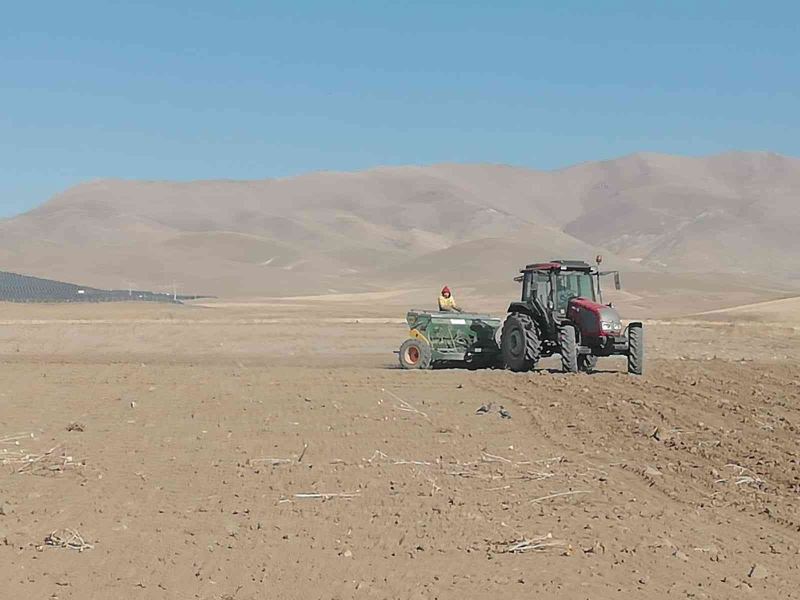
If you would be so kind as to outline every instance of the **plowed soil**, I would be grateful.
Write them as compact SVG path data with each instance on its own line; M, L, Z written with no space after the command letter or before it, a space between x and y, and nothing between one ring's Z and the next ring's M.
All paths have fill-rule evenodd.
M392 353L404 338L403 315L360 307L163 308L120 305L112 307L10 307L0 337L0 598L183 598L224 599L287 598L737 598L800 598L800 377L798 332L779 325L676 323L647 323L648 361L644 377L627 376L621 359L600 361L598 373L564 376L547 361L533 374L461 370L401 371Z

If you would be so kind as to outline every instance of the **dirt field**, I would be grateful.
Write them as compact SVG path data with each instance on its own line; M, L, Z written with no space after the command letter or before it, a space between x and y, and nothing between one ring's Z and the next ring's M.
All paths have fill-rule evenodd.
M0 340L0 598L191 598L214 599L297 598L623 598L800 598L800 364L800 331L770 322L656 322L647 324L648 364L644 378L627 376L622 361L608 359L598 374L567 376L544 369L531 374L464 370L400 371L393 352L405 336L402 308L344 301L303 301L185 307L126 305L102 306L3 306Z

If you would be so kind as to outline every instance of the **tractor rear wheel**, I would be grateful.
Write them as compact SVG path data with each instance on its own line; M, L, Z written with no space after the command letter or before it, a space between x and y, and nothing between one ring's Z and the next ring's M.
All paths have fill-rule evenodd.
M430 369L432 361L432 353L431 346L426 342L422 340L412 338L405 341L401 346L399 352L399 357L400 365L405 369Z
M541 355L541 342L537 326L530 316L522 313L513 313L508 315L503 325L501 339L501 353L503 361L507 368L516 372L522 372L529 371L534 368Z
M575 327L571 325L564 325L559 332L559 347L561 356L562 370L566 373L576 373L578 370L578 361L577 344Z
M643 328L641 324L631 324L628 329L628 373L639 375L643 375L644 359L644 347Z
M593 372L596 368L598 357L594 355L587 354L583 354L578 357L578 367L580 371L587 373Z

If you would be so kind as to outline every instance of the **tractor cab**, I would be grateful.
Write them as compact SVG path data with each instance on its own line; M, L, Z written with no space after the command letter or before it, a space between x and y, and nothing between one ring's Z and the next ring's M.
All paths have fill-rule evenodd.
M602 294L600 286L600 276L614 274L616 288L619 289L619 272L603 272L583 261L565 260L555 260L550 262L529 264L523 269L517 280L522 282L521 302L533 305L538 313L544 317L547 328L554 328L569 317L571 299L578 298L593 303L602 302Z
M522 288L522 302L537 301L546 312L552 312L556 320L566 315L570 299L577 297L596 302L597 296L595 285L592 275L596 273L596 269L582 261L555 261L547 263L539 263L527 265L521 272Z

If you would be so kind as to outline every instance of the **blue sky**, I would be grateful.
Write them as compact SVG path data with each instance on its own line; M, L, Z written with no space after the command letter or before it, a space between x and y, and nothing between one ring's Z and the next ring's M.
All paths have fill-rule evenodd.
M281 177L313 170L355 170L383 164L420 164L455 161L503 163L548 169L641 151L698 155L740 149L800 155L800 2L705 1L564 1L560 2L384 1L94 2L5 2L0 26L0 217L29 209L73 183L98 178L188 179Z

